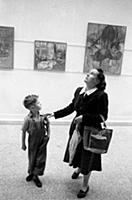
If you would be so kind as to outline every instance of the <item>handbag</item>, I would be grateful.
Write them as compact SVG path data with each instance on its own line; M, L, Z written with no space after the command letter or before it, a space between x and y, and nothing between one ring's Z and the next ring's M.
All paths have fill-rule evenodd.
M94 153L101 154L107 153L110 143L112 137L113 129L111 129L107 128L106 124L102 115L101 114L101 118L103 119L103 126L101 130L98 129L93 127L85 126L84 125L83 140L83 145L84 149Z
M77 124L75 129L76 130L74 130L71 138L69 144L69 150L68 148L69 152L69 165L71 165L76 151L76 149L81 140L81 137L78 129L78 125Z

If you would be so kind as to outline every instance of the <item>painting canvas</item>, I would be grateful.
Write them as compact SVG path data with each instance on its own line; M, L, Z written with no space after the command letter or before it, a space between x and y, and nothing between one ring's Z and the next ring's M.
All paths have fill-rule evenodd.
M12 27L6 27L0 26L0 68L3 69L11 69L13 68L13 64L14 48L14 28Z
M125 39L126 33L126 26L119 26L103 24L92 23L88 23L85 52L84 65L83 71L84 73L89 71L90 69L95 68L102 68L106 74L114 75L118 75L121 74L121 69L123 56Z
M67 44L65 43L56 42L44 41L37 41L36 39L35 43L34 52L34 69L40 70L51 71L65 71L66 55Z

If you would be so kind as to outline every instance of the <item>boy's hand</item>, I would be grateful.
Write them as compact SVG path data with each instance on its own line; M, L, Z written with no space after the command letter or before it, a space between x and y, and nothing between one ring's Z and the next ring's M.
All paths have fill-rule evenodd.
M21 148L23 148L21 149L25 151L27 147L26 147L25 143L24 146L23 144Z

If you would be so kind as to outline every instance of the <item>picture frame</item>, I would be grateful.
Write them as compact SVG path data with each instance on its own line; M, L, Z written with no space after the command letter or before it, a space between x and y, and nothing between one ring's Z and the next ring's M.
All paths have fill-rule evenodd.
M85 51L84 64L83 72L86 73L93 68L102 68L105 73L109 75L119 75L121 74L121 70L123 57L125 41L127 27L125 26L121 26L105 24L89 23L88 22L86 41Z
M46 41L35 40L34 43L34 68L35 70L52 71L65 71L66 59L66 57L67 43L58 42Z
M13 65L14 53L14 27L8 27L0 26L0 69L13 69Z

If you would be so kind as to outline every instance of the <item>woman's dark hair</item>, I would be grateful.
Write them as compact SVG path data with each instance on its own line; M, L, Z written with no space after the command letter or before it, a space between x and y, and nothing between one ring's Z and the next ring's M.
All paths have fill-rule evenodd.
M106 86L105 77L103 70L101 68L97 68L97 70L99 73L97 76L98 80L100 81L97 85L96 87L100 90L105 90Z

